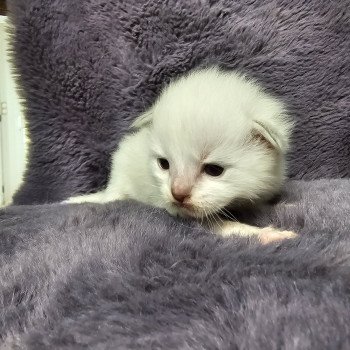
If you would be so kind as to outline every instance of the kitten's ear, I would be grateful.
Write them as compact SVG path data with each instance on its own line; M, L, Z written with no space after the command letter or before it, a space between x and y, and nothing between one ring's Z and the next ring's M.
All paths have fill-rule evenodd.
M145 112L134 120L135 121L131 124L130 128L135 129L140 129L151 124L153 119L153 113L152 109L149 109L149 110Z
M275 133L269 128L263 124L255 121L254 120L253 125L252 136L254 140L257 140L265 143L269 148L274 149L278 151L281 151L283 146L280 141L278 135Z

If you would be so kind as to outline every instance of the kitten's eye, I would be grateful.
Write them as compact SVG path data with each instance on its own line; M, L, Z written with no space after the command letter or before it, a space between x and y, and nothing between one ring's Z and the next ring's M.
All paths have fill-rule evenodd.
M158 158L157 160L160 167L164 170L168 170L170 166L170 165L167 159L163 158Z
M218 165L214 164L205 164L203 168L203 173L204 171L207 175L215 177L219 176L223 173L224 169L224 168Z

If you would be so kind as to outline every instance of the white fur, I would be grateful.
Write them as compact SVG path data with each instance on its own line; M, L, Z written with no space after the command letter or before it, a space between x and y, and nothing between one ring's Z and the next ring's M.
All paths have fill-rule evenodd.
M275 98L266 93L257 83L235 72L223 72L216 68L195 71L171 83L162 93L151 109L137 119L133 125L136 131L123 140L114 154L110 178L106 189L96 194L71 198L69 202L104 202L128 198L167 209L171 214L200 217L217 212L238 200L245 199L253 201L266 200L279 191L285 176L285 155L288 149L290 133L292 124L287 117L283 104ZM190 212L173 204L174 200L171 194L171 185L175 180L192 185L191 203L195 208L195 212ZM205 163L214 163L222 166L226 169L221 176L214 178L200 171ZM157 161L158 157L166 158L170 164L170 170L161 169Z

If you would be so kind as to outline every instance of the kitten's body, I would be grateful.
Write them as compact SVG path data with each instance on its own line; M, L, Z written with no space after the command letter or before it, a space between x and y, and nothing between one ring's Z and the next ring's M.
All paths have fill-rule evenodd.
M150 160L150 150L147 146L150 136L150 132L148 128L142 128L136 133L126 136L120 143L117 151L113 153L112 162L112 166L108 184L105 190L99 192L77 197L73 197L68 201L77 203L84 202L89 202L104 203L115 200L132 199L148 204L161 207L162 202L159 197L159 192L154 185L154 180L149 170Z
M95 202L102 203L130 198L152 205L164 208L173 215L189 216L202 219L214 218L226 207L242 200L257 202L267 200L279 192L285 176L285 165L284 158L288 147L291 125L280 102L267 94L255 83L235 73L224 73L215 68L207 70L196 71L170 84L163 92L153 107L134 122L135 132L125 137L113 155L110 178L106 189L98 193L71 198L68 202ZM215 230L221 233L259 234L261 239L267 241L266 235L273 239L293 236L290 232L283 232L272 229L261 229L232 222L217 226Z

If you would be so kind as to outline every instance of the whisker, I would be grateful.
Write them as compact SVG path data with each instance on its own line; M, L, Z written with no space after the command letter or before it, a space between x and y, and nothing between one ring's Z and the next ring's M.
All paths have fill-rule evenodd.
M238 221L238 219L230 212L226 209L225 208L221 208L220 210L222 214L226 216L232 220L234 221Z
M215 213L215 215L216 215L218 220L223 224L224 224L224 220L222 219L218 213Z
M204 213L205 217L205 219L208 225L210 230L211 230L210 224L211 224L206 212L205 208L203 208Z
M217 221L215 213L212 213L211 216L215 222L216 225L220 228L221 228L220 222Z

